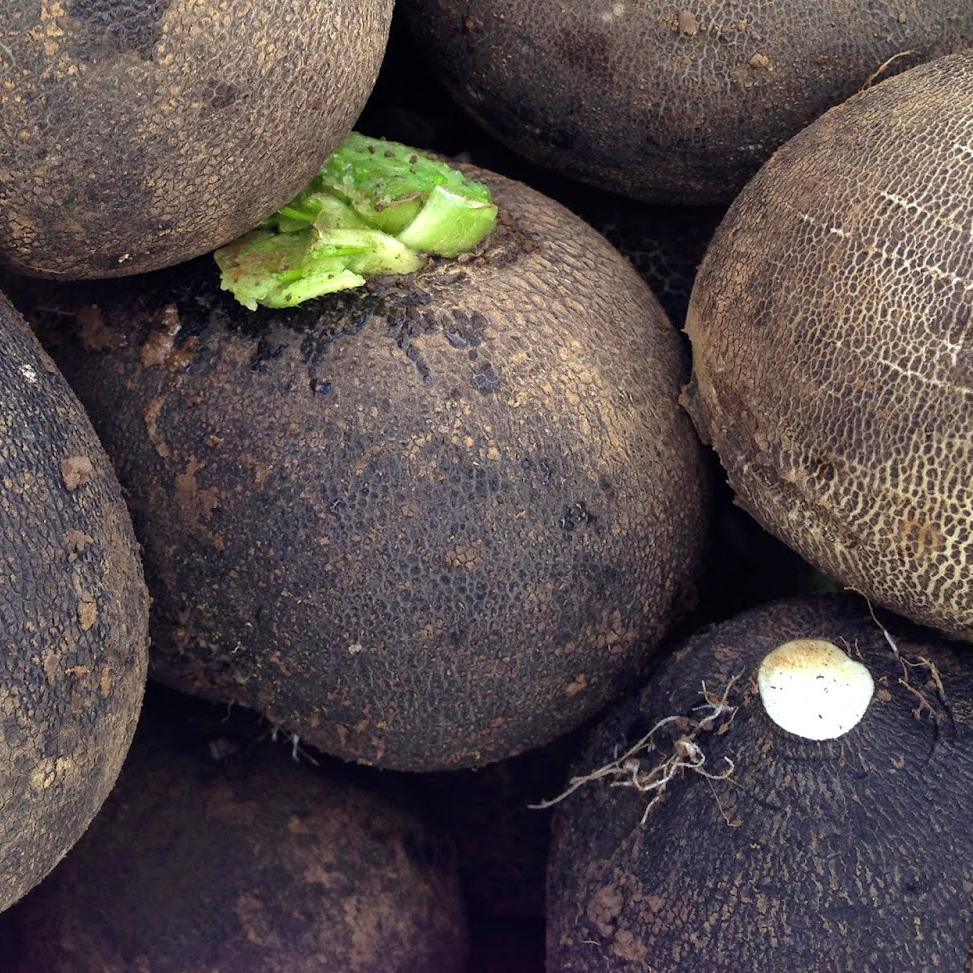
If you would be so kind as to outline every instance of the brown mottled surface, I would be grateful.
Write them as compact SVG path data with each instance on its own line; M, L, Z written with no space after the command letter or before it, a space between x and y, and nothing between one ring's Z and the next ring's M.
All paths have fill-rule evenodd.
M965 639L973 638L973 246L973 52L938 61L891 80L828 114L782 149L733 205L699 272L686 325L694 350L694 383L688 403L719 454L740 502L762 523L822 570L891 609Z
M221 291L211 262L98 291L98 307L81 312L78 331L55 305L73 298L43 294L42 327L112 450L143 543L155 601L153 671L159 679L186 691L248 704L328 752L397 769L445 769L496 760L543 743L577 725L634 680L657 642L690 601L707 520L700 449L675 397L684 366L678 337L643 282L604 240L560 207L519 184L473 170L493 186L504 224L477 257L281 312L247 312ZM171 322L174 307L182 326L165 363L144 365L144 350Z
M84 839L45 883L0 921L0 947L19 957L16 973L394 973L462 973L470 944L453 854L447 842L426 823L401 786L361 785L332 767L327 773L293 763L290 747L260 741L214 719L194 728L149 707L117 786Z
M973 42L973 6L966 0L891 3L879 0L684 0L677 2L618 0L399 0L417 36L457 100L502 140L534 161L599 186L649 201L700 203L730 200L777 146L828 109L860 89L887 58L908 52L885 70L890 74Z
M254 226L304 186L352 126L374 83L386 41L393 0L74 0L6 0L0 7L0 260L17 269L43 276L67 278L117 276L173 264L214 248Z
M898 660L860 597L822 596L777 602L699 633L664 663L644 691L607 713L574 768L584 774L609 761L668 715L699 717L702 683L718 696L739 675L727 702L739 708L727 731L700 734L706 769L718 775L734 762L732 778L714 782L690 771L676 777L641 827L647 796L597 780L567 798L556 816L548 884L548 969L560 973L694 973L709 969L747 973L878 971L885 973L967 970L973 936L973 840L964 810L973 801L973 670L965 650L894 619L885 621L906 662ZM819 743L787 734L766 717L756 689L756 673L763 656L785 640L820 637L843 647L870 669L877 690L861 722L842 738ZM665 754L682 731L662 729L656 737L663 749L645 756L646 770ZM929 666L915 665L921 657L935 663L946 695L939 697Z
M82 834L112 787L130 742L141 703L147 663L147 596L132 528L114 473L76 397L5 298L0 297L0 568L0 911L8 907L46 875Z

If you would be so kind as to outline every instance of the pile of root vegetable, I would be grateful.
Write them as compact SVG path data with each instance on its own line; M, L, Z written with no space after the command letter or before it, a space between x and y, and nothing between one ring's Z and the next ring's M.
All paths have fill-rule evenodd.
M969 1L680 0L346 0L6 0L0 21L0 973L742 973L966 971L973 939L973 9Z

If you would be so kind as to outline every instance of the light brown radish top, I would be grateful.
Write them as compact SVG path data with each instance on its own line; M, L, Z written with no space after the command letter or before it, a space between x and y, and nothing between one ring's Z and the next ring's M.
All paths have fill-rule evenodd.
M832 740L844 735L859 723L870 703L875 689L873 679L867 667L850 657L833 642L814 638L802 638L785 642L772 650L761 660L756 679L760 697L767 715L782 729L809 740Z
M823 570L889 608L964 639L973 639L973 182L973 52L939 60L890 80L834 109L782 148L740 196L715 237L697 279L686 324L694 351L694 377L686 398L694 417L719 454L740 502L762 523Z

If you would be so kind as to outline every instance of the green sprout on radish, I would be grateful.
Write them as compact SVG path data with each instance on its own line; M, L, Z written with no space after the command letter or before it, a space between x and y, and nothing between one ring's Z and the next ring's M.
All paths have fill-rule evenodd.
M488 188L441 162L424 157L407 146L351 133L305 190L253 230L213 254L222 273L221 285L252 311L259 305L282 309L331 292L360 286L373 276L411 273L426 265L432 255L451 258L475 248L495 227L498 215Z

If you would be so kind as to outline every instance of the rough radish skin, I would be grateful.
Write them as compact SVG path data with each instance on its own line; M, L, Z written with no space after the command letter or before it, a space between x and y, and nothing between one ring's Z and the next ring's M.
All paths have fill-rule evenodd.
M973 911L966 890L973 881L970 828L961 810L973 799L973 677L966 648L884 614L877 623L861 597L832 595L775 602L700 631L663 662L644 689L600 718L572 772L586 775L622 756L663 720L671 720L650 736L655 747L639 749L634 773L640 784L677 754L682 762L663 791L610 785L634 777L632 768L582 785L556 808L548 879L548 969L566 973L695 973L707 969L776 973L782 970L960 970L968 967ZM781 728L768 714L757 684L765 659L781 645L809 640L831 643L869 671L875 686L858 723L833 740L810 740L805 728L823 713L814 697L794 698L791 711L804 710L799 734Z
M393 0L76 0L48 3L35 0L4 0L0 16L0 261L21 272L66 279L127 275L173 264L210 250L247 231L301 189L350 129L375 83L387 39Z
M0 920L0 940L7 944L3 968L12 973L170 973L465 973L469 946L466 916L452 849L447 841L428 825L401 784L373 785L350 781L339 767L319 772L306 761L294 763L289 745L260 742L213 719L193 727L149 707L115 790L79 845L41 887Z
M651 202L700 204L730 201L779 144L867 84L877 72L884 77L973 43L973 6L966 0L889 3L854 0L637 0L477 0L399 0L417 39L455 98L499 139L535 162L597 186Z
M33 315L111 447L141 532L155 605L153 671L158 679L186 692L247 704L329 753L394 769L429 770L478 765L538 746L579 724L634 680L663 635L692 601L708 516L701 450L676 399L685 364L680 339L631 265L580 220L527 187L470 167L469 175L489 186L500 211L498 229L473 256L280 311L248 311L219 289L211 262L92 293L45 291Z
M830 112L783 147L739 196L710 246L694 287L686 328L693 345L694 374L686 400L700 432L718 452L738 501L766 527L829 575L899 613L962 639L973 640L973 327L971 315L973 284L973 52L938 60L879 85Z
M0 677L0 911L10 906L43 878L81 836L114 784L134 731L142 699L147 663L148 598L131 522L110 463L76 397L12 306L0 295L0 543L0 627L3 633Z

